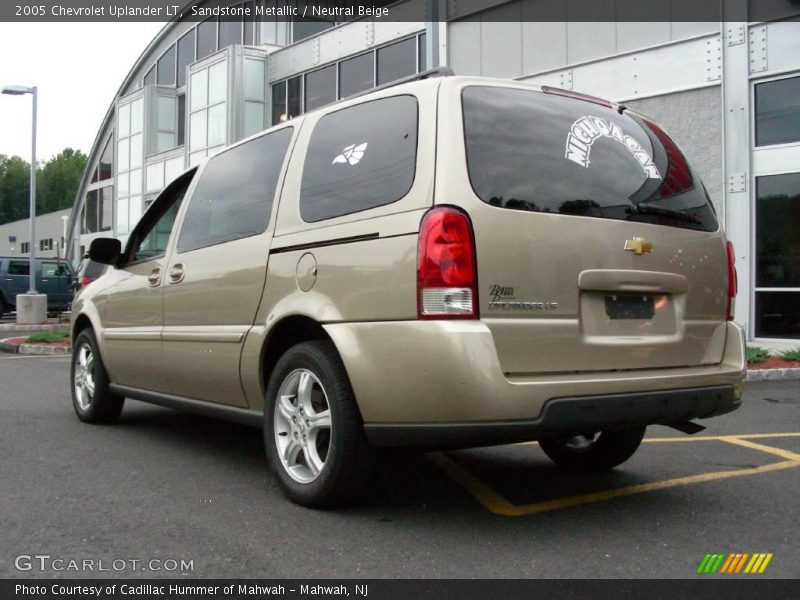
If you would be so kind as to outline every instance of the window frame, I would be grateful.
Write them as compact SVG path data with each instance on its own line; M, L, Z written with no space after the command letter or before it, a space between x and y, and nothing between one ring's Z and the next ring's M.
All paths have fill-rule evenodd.
M116 268L122 269L165 257L173 240L174 233L181 220L181 207L179 207L173 226L167 246L163 253L137 260L133 260L136 249L162 217L173 205L177 200L177 191L185 187L181 201L185 200L189 195L197 173L197 167L188 170L165 187L149 207L129 235L122 255L117 263Z

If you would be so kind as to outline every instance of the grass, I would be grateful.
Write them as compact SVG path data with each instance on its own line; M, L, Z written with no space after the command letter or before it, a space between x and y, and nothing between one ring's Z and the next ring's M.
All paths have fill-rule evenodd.
M791 350L781 353L781 358L788 361L800 361L800 347L795 349Z
M54 343L69 342L69 332L66 330L45 330L32 333L26 340L26 343Z
M748 364L753 364L763 362L769 359L770 355L768 351L762 348L755 346L747 346L747 360Z

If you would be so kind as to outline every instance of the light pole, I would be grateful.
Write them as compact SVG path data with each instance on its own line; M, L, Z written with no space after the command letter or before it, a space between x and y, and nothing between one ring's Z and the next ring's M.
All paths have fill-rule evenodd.
M29 285L28 298L18 298L17 305L17 322L40 322L46 319L46 296L37 295L36 286L35 251L36 247L35 227L36 209L36 132L37 110L37 86L29 87L18 85L7 85L2 88L2 94L13 95L32 94L32 153L30 169L30 195L29 202L30 240Z

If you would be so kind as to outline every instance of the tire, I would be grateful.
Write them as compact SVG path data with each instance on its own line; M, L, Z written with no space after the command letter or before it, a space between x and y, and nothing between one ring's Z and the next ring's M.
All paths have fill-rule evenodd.
M597 434L566 436L539 440L539 444L548 457L561 467L565 469L575 471L594 472L608 470L620 465L631 457L639 447L646 431L646 426L641 426L633 429L621 431L604 431Z
M0 295L0 318L1 318L7 313L5 312L10 312L10 307L6 304L4 299L2 295Z
M279 359L271 375L265 396L264 439L268 461L286 495L294 502L309 507L331 507L352 498L368 479L374 464L374 451L367 443L360 414L343 364L334 345L328 341L308 341L293 346Z
M91 329L84 329L77 337L73 346L71 369L71 386L73 406L78 417L81 421L98 424L115 422L119 417L124 405L124 398L111 393L109 389L109 379L101 357L94 333Z

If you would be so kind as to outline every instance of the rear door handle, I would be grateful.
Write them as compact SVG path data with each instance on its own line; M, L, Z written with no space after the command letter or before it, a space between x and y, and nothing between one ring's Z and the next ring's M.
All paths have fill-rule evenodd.
M148 277L148 283L150 287L155 287L160 284L161 268L160 267L153 269Z
M172 266L169 273L169 279L171 284L176 284L181 282L184 278L184 266L179 263Z

